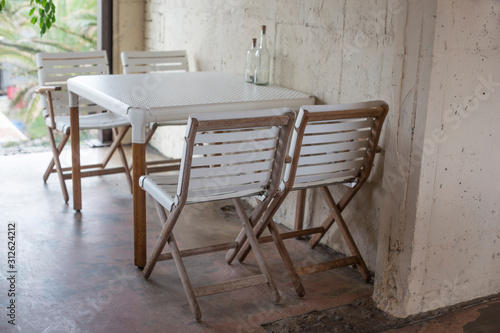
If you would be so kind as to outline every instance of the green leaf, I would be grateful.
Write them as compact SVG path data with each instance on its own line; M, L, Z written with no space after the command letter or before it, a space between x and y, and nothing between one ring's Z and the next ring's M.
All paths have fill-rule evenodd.
M29 16L32 16L34 13L36 8L34 7L32 8L31 9L29 13Z
M35 15L33 18L32 16L31 23L32 24L36 24L37 20L37 18Z

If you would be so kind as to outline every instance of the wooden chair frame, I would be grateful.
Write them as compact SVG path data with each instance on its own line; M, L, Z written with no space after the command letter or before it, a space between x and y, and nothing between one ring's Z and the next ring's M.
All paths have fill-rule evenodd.
M34 91L42 96L43 113L53 156L43 176L44 183L52 173L57 173L65 202L70 201L65 181L72 178L71 167L62 167L60 156L70 136L70 116L61 115L62 110L69 112L68 95L66 85L66 80L76 75L97 74L109 74L107 58L105 51L94 51L90 52L40 53L36 55L40 87ZM127 159L121 142L131 126L125 118L109 113L98 113L80 116L80 130L99 129L112 129L114 134L115 138L102 162L95 164L82 165L81 177L87 177L119 173L124 173L130 188L132 191L132 181ZM123 167L106 168L112 156L118 150ZM91 112L100 112L98 105L89 105L81 108ZM61 140L57 144L55 136L57 132L62 134Z
M371 279L370 273L353 238L341 213L366 181L370 174L382 128L383 123L388 111L388 105L381 101L331 106L305 106L301 108L296 124L294 135L295 144L291 145L289 155L293 162L289 165L288 178L284 180L286 184L285 190L278 194L268 210L258 224L254 225L254 232L261 243L269 242L271 237L260 237L269 222L273 220L274 215L283 202L290 190L298 190L294 231L280 234L282 239L295 238L313 235L309 242L311 249L316 246L335 221L352 255L343 258L302 267L296 267L296 272L300 276L356 264L363 277L367 282ZM359 173L353 177L335 181L333 175L331 180L326 179L313 185L303 184L294 184L300 160L302 145L307 125L312 122L332 122L361 118L374 119L366 144L366 150ZM306 192L308 188L318 188L329 207L330 212L320 227L303 228L303 221L305 208ZM244 240L246 236L242 231L238 237L239 244L244 243L242 247L229 250L225 258L229 264L237 257L239 261L243 261L251 249ZM340 183L356 184L347 191L337 203L332 196L327 186ZM345 134L353 132L349 129Z
M144 269L144 276L148 279L158 261L173 259L175 263L193 314L197 321L201 320L201 311L196 298L203 296L244 288L260 284L268 284L273 302L279 302L280 296L266 263L264 256L251 226L253 221L261 219L278 190L285 160L287 146L293 124L294 114L290 109L273 109L246 113L226 114L220 119L203 120L204 115L192 115L188 122L184 153L178 179L177 193L170 201L165 199L167 191L162 186L168 182L167 178L161 175L140 177L140 186L153 197L163 228L151 255ZM172 231L185 204L232 198L239 218L243 225L243 232L246 236L253 251L262 274L195 288L191 284L181 257L197 255L235 248L242 246L237 241L180 251ZM227 162L220 153L201 155L209 158L209 166L202 169L192 168L194 150L198 148L195 143L196 137L207 132L217 136L222 131L240 129L248 129L271 126L279 129L273 151L266 147L259 152L266 154L273 154L272 167L264 182L264 188L245 182L241 189L235 189L233 181L228 177L227 185L221 185L221 194L197 194L198 200L190 199L190 191L195 189L190 188L193 172L208 172L212 169L224 168ZM303 296L304 290L275 224L272 220L267 224L298 295ZM265 197L252 213L249 218L239 197L248 195L252 192L259 193ZM249 171L244 177L259 177L259 171ZM218 149L222 143L216 140L210 148ZM162 253L167 242L172 252ZM260 163L250 158L247 165L255 165ZM239 178L242 174L238 172L234 175Z

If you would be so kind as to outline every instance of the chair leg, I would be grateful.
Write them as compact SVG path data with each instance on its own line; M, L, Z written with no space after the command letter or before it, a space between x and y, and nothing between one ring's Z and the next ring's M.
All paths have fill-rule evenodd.
M335 221L336 221L346 243L347 244L352 255L356 257L358 262L358 267L364 279L368 282L371 278L369 271L353 238L341 214L341 210L336 204L327 187L322 187L321 190L327 202L331 203L331 218L327 218L323 226L325 230L325 232L321 234L317 234L310 240L310 246L313 241L313 245L315 246L333 223Z
M179 275L192 312L196 320L199 321L201 320L202 316L201 310L198 303L196 299L195 293L190 281L185 267L178 247L173 233L171 233L168 239L168 243L171 249L171 252Z
M46 182L53 171L55 163L54 162L54 158L52 158L45 172L43 177L43 181ZM58 153L58 157L60 155L67 142L69 138L69 136L63 135L63 136L57 148Z
M339 207L333 198L330 192L327 187L319 187L324 199L328 205L330 210L330 214L329 214L321 225L324 230L320 233L316 234L310 239L309 244L310 247L313 248L318 244L322 238L333 224L335 221L335 217L333 213L334 208L338 208L341 213L345 207L345 205L339 208Z
M183 205L179 205L173 209L173 210L169 215L157 241L150 257L148 260L143 273L145 278L148 279L150 276L162 252L177 220L182 210Z
M269 207L265 212L263 216L260 220L261 222L255 224L254 229L254 233L258 239L262 234L268 225L269 221L272 221L273 217L276 213L279 208L286 197L286 194L280 193L274 198ZM249 254L251 249L249 244L245 237L240 240L245 243L239 248L237 253L238 257L238 261L243 262L248 254Z
M63 198L67 204L69 200L69 196L65 182L63 173L62 168L59 157L60 153L58 148L56 145L55 139L51 128L47 127L49 139L51 145L53 156L53 161L56 168L63 196ZM70 136L64 134L61 142L66 142ZM64 146L64 143L61 148L61 150Z
M267 227L262 223L257 223L260 219L265 220L269 215L267 212L270 210L264 211L265 207L268 207L272 199L267 199L262 202L258 208L254 210L249 220L252 227L256 227L256 230L262 229L257 236L258 237L263 230ZM226 262L230 265L237 255L241 255L242 247L249 247L247 239L247 235L244 229L242 229L236 239L237 247L228 251L226 255ZM245 249L245 253L249 252L249 249ZM262 218L262 216L265 212L265 214Z
M168 242L171 252L173 258L180 278L192 312L196 320L200 321L202 317L201 310L196 299L195 293L190 281L172 230L179 215L182 208L177 206L168 216L163 206L153 199L159 216L160 222L163 227L162 231L151 256L144 270L144 275L146 279L149 277L164 247L166 242Z
M148 132L145 140L145 144L148 144L150 140L151 140L153 135L157 129L158 128L158 124L156 123L154 123Z
M111 159L113 155L118 148L121 144L121 142L123 139L129 128L128 126L123 128L123 129L120 133L117 128L112 128L113 133L115 137L112 144L109 148L106 155L101 164L101 168L105 168Z
M257 223L253 230L254 233L257 239L261 236L266 227L270 230L272 238L276 246L295 289L298 296L301 297L305 295L305 291L291 259L282 239L275 223L272 218L276 212L277 208L279 208L286 195L278 195L272 203L272 206L267 209L262 218L263 223ZM241 263L250 252L252 248L250 246L248 239L246 239L238 254L238 259Z
M119 134L118 129L114 128L113 129L114 132L116 137L115 141L118 141L117 149L119 153L125 172L126 179L129 185L130 191L132 194L133 190L133 184L131 175L131 171L129 167L127 159L121 142L123 138L127 132L129 128L130 127L125 127Z
M333 213L334 213L337 224L350 250L351 254L357 257L358 261L358 266L361 273L363 277L367 282L370 281L371 277L370 273L360 253L358 248L355 243L349 230L338 208L334 207Z
M290 278L298 296L302 298L305 294L305 291L300 279L296 271L292 261L287 250L281 237L278 229L276 225L272 219L271 219L268 225L270 231L275 244L281 257Z
M266 262L260 248L259 244L247 215L242 204L240 199L232 199L239 217L243 225L243 227L253 250L258 264L261 271L266 277L268 281L268 286L270 290L272 299L274 303L278 303L280 300L280 296L273 279L269 272Z

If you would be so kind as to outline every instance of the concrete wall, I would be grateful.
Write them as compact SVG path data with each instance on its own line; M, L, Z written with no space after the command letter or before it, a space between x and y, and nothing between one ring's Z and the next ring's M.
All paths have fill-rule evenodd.
M398 221L392 221L389 216L381 222L376 292L375 296L381 306L400 316L422 312L500 292L500 182L496 166L500 161L498 144L500 117L500 3L496 1L444 1L437 1L433 51L426 119L415 124L425 128L423 135L414 139L412 153L423 160L414 167L412 162L409 170L420 168L420 178L412 180L417 183L409 195L416 204L406 211L412 214ZM404 177L404 170L393 177L395 182Z
M393 0L371 1L225 0L201 1L147 0L145 11L145 48L152 50L185 49L189 52L191 70L214 70L244 74L246 50L252 37L257 37L262 24L268 25L268 47L271 53L271 83L310 93L317 97L318 103L342 103L374 99L385 99L391 107L380 144L385 150L377 156L371 178L345 212L353 235L370 269L376 272L375 299L381 308L400 317L499 292L500 249L499 182L493 168L499 158L494 127L498 122L500 68L498 53L499 30L498 1ZM326 207L318 193L310 192L308 199L308 223L318 224L326 216ZM161 151L178 155L180 144L172 144L165 129L157 135L154 143ZM277 216L281 222L290 225L293 221L294 195ZM329 247L346 251L335 228L324 238ZM447 110L454 104L470 107L464 109L456 108L459 120ZM477 90L480 98L469 103L465 97L475 95ZM342 187L331 187L337 197L342 191Z
M145 2L142 0L113 0L113 73L118 74L123 73L120 55L122 51L133 51L144 50L144 18Z

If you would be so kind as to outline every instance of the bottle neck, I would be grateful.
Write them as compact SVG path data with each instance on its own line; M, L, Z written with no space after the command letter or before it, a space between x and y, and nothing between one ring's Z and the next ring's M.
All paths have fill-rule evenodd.
M261 34L260 39L260 48L266 48L266 36L265 34Z

